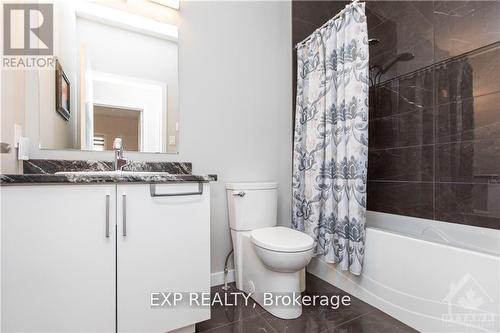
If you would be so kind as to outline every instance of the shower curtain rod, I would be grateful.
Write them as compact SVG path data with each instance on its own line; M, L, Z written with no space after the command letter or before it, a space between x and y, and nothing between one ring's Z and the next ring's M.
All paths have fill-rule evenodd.
M297 49L298 47L299 46L311 39L313 34L317 31L325 27L330 21L334 20L343 14L347 8L347 7L343 9L332 18L330 19L321 26L319 28L315 29L313 33L312 33L307 37L301 41L297 43L294 47L294 49ZM354 4L359 2L359 0L352 0L350 4L347 6L350 6Z

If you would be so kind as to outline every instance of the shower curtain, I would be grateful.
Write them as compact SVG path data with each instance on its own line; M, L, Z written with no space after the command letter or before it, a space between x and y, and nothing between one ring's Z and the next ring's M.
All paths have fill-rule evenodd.
M339 17L331 20L323 27L313 33L308 41L298 46L297 55L298 63L296 113L294 144L292 228L308 233L315 241L315 253L329 263L339 263L342 270L349 270L354 274L360 274L362 270L365 238L367 160L368 146L368 37L364 3L352 3L343 10Z

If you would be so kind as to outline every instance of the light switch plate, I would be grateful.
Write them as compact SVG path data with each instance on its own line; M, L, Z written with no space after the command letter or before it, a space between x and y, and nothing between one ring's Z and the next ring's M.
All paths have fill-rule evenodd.
M170 145L175 145L176 143L176 136L169 136L168 143Z
M29 160L30 156L29 155L29 138L25 137L20 137L19 142L19 146L17 151L18 153L18 160Z
M22 127L18 124L14 124L14 147L17 148L19 147L19 141L22 136Z

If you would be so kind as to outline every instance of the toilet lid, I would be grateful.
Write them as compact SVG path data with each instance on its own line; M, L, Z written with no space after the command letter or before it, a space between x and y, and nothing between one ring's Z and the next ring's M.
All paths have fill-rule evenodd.
M253 230L251 233L251 237L254 244L258 246L269 250L283 252L299 252L308 250L312 248L314 243L313 239L305 233L284 227L270 227Z

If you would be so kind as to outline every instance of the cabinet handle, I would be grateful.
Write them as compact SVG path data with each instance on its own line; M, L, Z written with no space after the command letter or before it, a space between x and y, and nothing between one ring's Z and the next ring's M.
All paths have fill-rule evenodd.
M203 195L203 184L202 182L198 182L198 191L194 192L189 192L173 193L157 194L156 191L156 184L150 184L150 193L151 197L161 197L180 196Z
M122 235L125 237L127 235L126 230L126 194L123 194L122 197L122 230Z
M108 193L106 196L106 211L105 230L105 237L109 238L110 236L110 200L110 196Z

